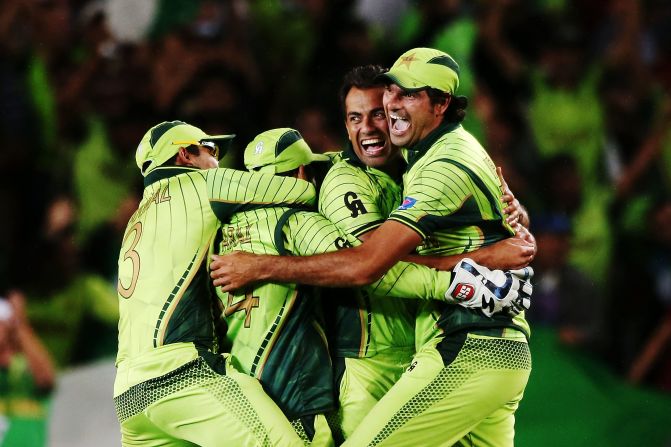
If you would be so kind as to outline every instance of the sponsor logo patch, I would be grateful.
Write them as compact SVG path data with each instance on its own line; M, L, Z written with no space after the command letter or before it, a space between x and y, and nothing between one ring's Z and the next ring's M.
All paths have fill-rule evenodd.
M264 148L264 143L265 142L261 141L257 143L255 147L255 154L258 155L262 153Z
M416 203L418 199L411 198L413 197L406 196L401 204L398 209L403 210L409 209L413 207Z
M475 292L475 288L472 284L460 283L456 285L456 286L452 293L452 297L456 300L461 301L467 301L473 298Z

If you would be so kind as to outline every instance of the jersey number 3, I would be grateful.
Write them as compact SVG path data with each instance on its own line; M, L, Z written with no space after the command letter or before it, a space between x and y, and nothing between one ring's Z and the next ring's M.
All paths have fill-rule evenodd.
M140 240L142 233L142 226L141 222L137 222L126 235L123 242L125 244L129 237L133 234L133 240L129 248L123 255L123 262L130 260L132 264L132 272L131 281L128 287L123 286L120 278L118 279L117 290L120 296L127 299L131 297L135 289L139 275L140 265L140 258L139 254L135 249Z

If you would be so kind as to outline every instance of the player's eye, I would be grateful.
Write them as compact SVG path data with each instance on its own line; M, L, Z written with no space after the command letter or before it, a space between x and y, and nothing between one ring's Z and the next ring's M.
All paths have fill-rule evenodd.
M214 157L218 160L219 158L219 149L217 145L211 142L207 142L201 145L209 154L210 155Z
M219 159L219 150L218 146L214 145L216 146L212 147L206 146L206 148L209 154L214 157L214 158Z

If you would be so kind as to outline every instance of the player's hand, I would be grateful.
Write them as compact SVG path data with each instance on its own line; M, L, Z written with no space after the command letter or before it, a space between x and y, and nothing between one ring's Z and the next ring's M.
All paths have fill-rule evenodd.
M517 270L504 271L500 270L491 270L476 263L472 259L464 258L453 270L453 278L450 286L445 296L446 300L468 308L481 310L486 316L490 317L495 314L504 311L513 316L530 308L530 299L533 289L530 279L533 275L533 270L529 267Z
M537 244L535 238L528 228L527 228L519 224L515 227L516 233L513 240L519 240L523 241L530 246L533 247L533 252L529 258L529 262L531 262L535 256L537 252Z
M506 205L503 211L506 216L506 221L511 227L515 228L519 224L528 228L529 222L528 214L517 198L513 194L503 176L501 167L497 167L496 171L499 177L501 184L501 189L502 195L501 200Z
M499 268L503 270L507 270L520 269L528 266L533 259L536 253L536 246L535 242L530 242L521 235L507 238L485 247L480 248L476 252L468 254L471 256L477 256L477 262L481 265Z
M253 254L239 251L236 251L222 256L216 255L212 255L212 260L210 264L211 276L214 287L221 287L222 292L232 292L242 288L254 282L259 279L259 272L262 271L257 265L258 256Z

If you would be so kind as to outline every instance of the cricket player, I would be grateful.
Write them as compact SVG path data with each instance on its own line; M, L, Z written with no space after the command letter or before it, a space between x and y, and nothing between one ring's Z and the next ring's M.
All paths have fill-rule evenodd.
M232 361L238 369L258 378L288 417L301 437L312 445L334 445L324 414L335 408L330 359L314 289L305 286L265 282L234 293L218 293L223 305L223 315L227 324L226 344L231 346ZM330 251L360 243L357 238L345 233L320 214L292 207L268 207L263 209L237 213L232 216L230 223L222 225L220 235L215 241L215 252L224 253L234 250L243 250L250 253L308 255ZM244 156L245 166L251 170L309 178L310 163L331 161L328 156L313 153L297 131L288 127L262 132L246 148ZM450 274L419 266L398 264L375 285L365 290L366 296L376 296L380 300L387 300L401 309L397 316L408 321L410 339L405 354L408 362L414 352L414 312L407 313L402 303L412 301L388 298L385 293L411 298L443 298L451 278ZM334 301L342 301L347 297L329 296ZM396 329L392 324L385 328Z
M136 162L144 178L143 199L127 225L118 262L118 294L120 311L117 371L114 388L114 402L121 427L122 445L165 446L197 445L204 446L238 445L243 446L299 446L304 445L282 412L266 394L257 380L235 370L227 356L214 354L219 350L214 331L214 299L204 263L217 228L236 211L257 209L270 202L309 205L314 203L316 193L312 184L303 180L217 168L220 153L233 136L208 136L200 129L180 121L170 121L153 126L144 136L137 149Z
M421 254L448 254L467 253L511 236L515 232L505 218L499 197L501 184L494 165L485 150L460 124L465 114L466 98L454 96L459 80L459 66L448 54L434 49L416 48L403 54L384 77L388 83L383 98L392 144L403 148L408 165L403 178L403 202L373 234L359 246L334 253L307 257L285 257L281 262L269 256L252 256L239 252L219 260L219 285L225 289L236 289L253 280L297 281L326 286L360 285L377 278L396 262L414 250ZM531 369L531 360L527 342L529 327L522 312L515 314L488 314L445 303L436 310L427 308L421 311L416 326L420 347L411 365L401 378L362 421L345 444L354 446L373 445L405 446L428 445L474 445L513 446L514 413L522 397ZM487 295L515 278L515 274L485 278L490 272L463 259L455 269L449 295L456 300L480 294L487 305L497 303Z
M370 65L355 68L346 74L340 92L340 100L349 141L348 147L336 156L319 192L319 212L336 224L341 231L357 236L361 240L367 240L401 202L402 186L401 176L406 164L399 148L391 144L382 99L385 83L377 77L385 71L382 67ZM415 353L415 321L418 303L412 300L390 299L356 288L345 294L338 288L339 299L326 299L325 303L333 320L329 335L335 364L339 405L335 418L336 434L347 439L372 408L393 385L409 365ZM471 258L488 267L506 269L528 264L529 257L535 250L534 245L519 239L508 239L468 254ZM466 255L454 255L431 259L443 270L450 270ZM428 256L412 258L416 262L428 262ZM322 293L329 295L330 288Z
M230 350L234 366L242 372L259 379L267 392L280 407L306 445L321 446L335 446L325 415L335 407L331 362L314 287L293 284L265 283L234 293L224 293L217 289L227 330L224 343ZM257 253L288 254L312 254L335 250L337 242L346 240L328 222L315 213L305 212L305 208L278 205L234 213L229 222L222 224L213 245L214 253L227 253L234 249ZM247 145L244 155L244 164L250 171L287 176L307 180L311 178L311 162L330 162L329 156L313 153L298 131L288 128L278 128L261 133Z

